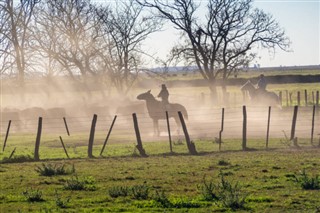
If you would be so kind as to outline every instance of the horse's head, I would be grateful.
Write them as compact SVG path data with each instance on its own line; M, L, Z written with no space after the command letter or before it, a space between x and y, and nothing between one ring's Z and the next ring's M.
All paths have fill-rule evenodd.
M151 95L151 90L148 91L137 96L137 99L140 100L147 100L151 97L153 97L152 93Z
M254 89L254 86L250 80L248 80L240 89L243 91L252 89L253 87Z

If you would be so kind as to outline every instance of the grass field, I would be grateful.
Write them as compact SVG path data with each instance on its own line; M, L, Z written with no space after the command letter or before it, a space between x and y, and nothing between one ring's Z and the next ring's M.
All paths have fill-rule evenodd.
M115 143L107 145L103 157L90 159L86 159L86 145L78 146L76 150L69 146L68 150L71 160L66 160L62 148L48 143L43 144L40 156L41 162L0 163L0 194L1 212L187 212L219 212L223 211L256 212L318 212L320 208L319 186L320 152L319 148L306 147L301 149L290 147L275 140L270 141L271 147L277 147L270 150L261 149L254 151L239 151L240 144L238 140L227 140L223 146L228 150L219 152L218 145L208 141L194 141L200 155L195 156L189 155L185 143L174 143L173 148L174 153L170 155L167 142L144 143L144 147L149 157L143 158L138 156L132 143ZM49 164L57 168L65 165L64 170L71 171L73 166L75 171L66 175L41 176L35 169L40 168L49 168ZM23 146L12 161L27 160L23 157L32 155L32 143ZM202 188L211 185L217 186L210 191L217 194L222 193L219 199L208 199ZM302 183L314 180L312 190L302 188ZM251 147L258 147L262 140L250 140L247 145ZM94 155L99 156L101 144L94 146ZM222 176L225 184L229 184L230 188L221 190ZM67 188L72 183L77 186L84 184L83 188ZM12 144L6 149L10 149L18 144L20 140L16 140L16 144ZM8 152L0 154L2 159L8 157ZM127 194L119 193L126 188ZM306 175L301 175L304 170Z
M34 163L33 158L36 131L29 133L11 133L5 151L0 151L0 212L229 212L233 211L246 212L320 212L320 163L318 141L319 130L316 126L314 147L310 143L310 138L299 138L299 147L292 146L292 142L284 138L270 138L269 145L270 149L265 149L264 128L261 137L249 137L247 144L251 151L241 151L241 138L224 138L220 152L219 145L212 140L199 138L193 139L199 155L190 155L184 140L175 140L173 144L173 153L170 153L167 139L152 141L152 137L146 141L142 134L143 145L149 157L143 159L135 148L136 143L134 134L123 133L132 127L124 125L123 129L114 130L102 157L98 157L107 132L96 132L93 150L95 158L87 159L88 131L73 133L70 137L63 135L68 153L71 159L67 159L61 145L57 134L44 132L41 139L40 154L41 161ZM195 113L202 104L209 104L198 101L202 92L209 98L209 90L205 87L170 87L170 97L172 101L191 105L191 112ZM293 93L306 89L310 91L320 90L320 84L269 84L268 89L278 92L287 90ZM291 112L285 115L286 128L291 125ZM232 87L227 88L230 94L239 94L239 87ZM132 100L145 89L132 90ZM64 98L57 93L58 100L50 99L55 102L70 98L73 94ZM156 84L152 90L154 96L160 89ZM1 146L5 136L4 127L1 131ZM11 98L10 94L1 98L10 103ZM50 175L53 171L61 173L50 176L44 176L39 173ZM238 106L242 105L242 97L238 97ZM310 125L307 117L308 122L299 124L298 129L303 125ZM276 128L280 132L284 127L279 124ZM232 128L227 125L226 130L233 132ZM65 133L63 125L58 131ZM10 156L16 147L16 151L10 160ZM212 112L212 118L219 117ZM102 99L98 94L96 100ZM211 127L203 126L209 131ZM144 126L152 126L147 122ZM307 128L307 135L311 134ZM89 124L92 119L88 117Z

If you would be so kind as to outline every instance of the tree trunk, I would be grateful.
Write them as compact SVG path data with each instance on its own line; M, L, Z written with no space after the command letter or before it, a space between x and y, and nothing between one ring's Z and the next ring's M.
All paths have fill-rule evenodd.
M215 80L211 80L209 81L210 97L210 103L214 104L212 105L217 105L218 102L217 91Z

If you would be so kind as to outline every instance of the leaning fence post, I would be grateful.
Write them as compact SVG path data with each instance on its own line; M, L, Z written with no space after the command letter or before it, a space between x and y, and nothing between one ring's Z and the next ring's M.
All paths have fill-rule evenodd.
M97 115L95 114L94 113L93 117L90 133L88 145L88 156L89 158L93 158L92 152L94 140L95 129L97 120Z
M300 106L300 91L297 91L297 105Z
M270 124L271 110L271 106L269 106L268 111L268 117L267 128L266 143L266 149L268 149L269 135Z
M65 126L68 136L70 136L69 128L68 127L67 122L65 117L63 117L64 122Z
M143 148L140 134L137 118L136 113L133 113L132 116L133 116L133 120L135 132L136 134L137 144L136 148L137 148L139 152L142 157L147 157L147 154L146 154L144 149Z
M6 145L6 144L9 134L11 124L11 120L10 119L8 125L5 138L2 151L4 152Z
M219 134L219 152L221 150L222 138L222 134L224 127L224 108L222 108L222 113L221 124L221 128Z
M197 153L195 146L193 142L191 142L187 129L183 116L181 112L182 111L178 111L178 113L180 120L184 133L186 140L187 146L190 154L196 155Z
M68 159L70 159L69 155L68 154L63 141L61 136L59 136L62 146Z
M171 136L170 125L169 120L168 111L166 111L166 117L168 132L169 140L170 152L173 153L172 146L172 141Z
M242 149L245 150L247 149L246 142L247 144L247 114L246 107L244 104L243 109L243 132L242 145Z
M291 133L290 140L293 140L295 137L295 131L297 116L298 110L298 106L296 106L298 105L294 106L294 110L292 122Z
M117 117L117 115L115 115L109 130L106 138L104 142L103 146L101 150L100 155L101 156L104 150L110 135L112 130Z
M38 127L36 139L35 145L34 160L38 161L39 159L39 150L41 137L42 127L42 117L39 117L38 123Z
M313 105L312 119L311 130L311 145L313 145L314 130L315 115L315 105Z

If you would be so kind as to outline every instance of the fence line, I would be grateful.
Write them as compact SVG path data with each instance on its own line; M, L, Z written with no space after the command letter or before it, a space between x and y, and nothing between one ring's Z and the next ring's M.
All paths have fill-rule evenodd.
M315 106L311 107L300 107L296 106L287 110L273 109L271 115L271 107L259 107L243 106L241 112L241 108L227 108L217 109L198 111L194 109L188 110L189 114L189 119L186 124L180 115L180 121L183 125L183 129L190 154L197 154L195 145L192 141L199 139L217 140L220 151L223 144L222 141L229 138L242 138L242 149L246 151L248 139L255 138L266 138L266 148L269 148L269 138L282 138L286 132L290 132L289 140L294 141L296 146L298 142L298 138L310 138L310 144L314 146L313 137L320 133L320 124L319 107ZM161 121L159 126L161 133L159 138L152 135L154 131L152 121L147 114L135 114L137 124L132 125L132 117L124 115L116 115L118 118L115 125L115 119L103 119L98 115L94 115L90 128L90 119L86 118L80 122L76 122L77 117L51 118L45 118L39 117L37 125L33 123L25 123L31 129L36 130L37 134L34 155L34 160L39 160L39 151L41 135L52 134L57 133L60 138L62 133L66 134L70 137L76 133L83 133L90 132L88 144L88 158L93 157L94 137L95 132L109 132L100 154L101 155L112 131L112 135L123 141L134 141L134 130L136 133L136 140L139 141L136 131L139 131L140 142L138 142L137 149L141 150L140 155L147 155L142 146L142 142L141 138L145 138L144 141L159 141L168 140L163 137L166 133L170 135L169 139L171 145L171 136L174 138L183 138L181 134L172 134L177 127L175 123L168 124L166 120ZM15 131L8 127L3 146L3 153L7 142L10 146L10 137L19 134L24 131L19 132ZM9 121L8 126L13 126L14 121ZM53 126L51 120L59 120ZM172 146L170 146L170 152L172 152ZM5 124L3 120L0 125ZM68 128L65 127L68 122ZM82 141L86 141L85 137Z

